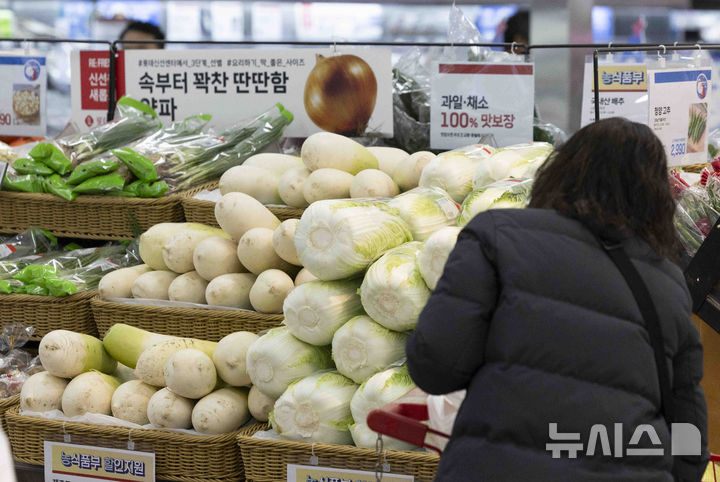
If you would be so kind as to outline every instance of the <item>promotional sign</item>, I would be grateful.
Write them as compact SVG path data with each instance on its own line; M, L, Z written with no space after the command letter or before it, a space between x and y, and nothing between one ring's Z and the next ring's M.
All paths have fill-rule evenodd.
M648 124L647 66L643 64L625 64L601 64L598 68L600 115L601 119L613 117L624 117L636 122ZM592 63L585 63L581 123L581 127L595 121L594 84L594 75Z
M125 52L124 74L126 94L150 104L165 123L202 113L213 115L211 125L227 126L257 115L278 103L294 114L294 120L284 133L288 137L305 137L322 130L353 136L368 135L393 136L391 53L389 49L327 49L274 50L252 49L185 50L130 50Z
M376 476L374 472L312 466L308 466L289 464L287 466L287 482L371 482L376 480ZM413 482L414 476L382 473L382 478L383 482Z
M530 63L489 64L464 62L460 63L435 63L431 86L431 147L435 149L451 149L475 143L482 135L493 134L498 146L502 146L532 141L533 134L534 84L534 65Z
M155 482L155 454L149 453L46 441L44 441L44 473L46 482L98 482L103 481L132 482Z
M3 93L0 97L0 135L25 136L44 136L46 132L46 96L47 76L46 61L45 57L8 55L0 55L0 88Z
M676 69L648 70L649 112L649 125L660 139L665 147L669 166L677 166L707 162L707 139L709 110L711 91L711 69L709 67L696 69Z
M109 83L109 51L105 50L92 51L88 50L72 50L71 55L71 102L72 114L71 121L81 130L89 130L107 122ZM122 83L118 87L118 98L123 95ZM118 64L122 63L123 51L119 51Z

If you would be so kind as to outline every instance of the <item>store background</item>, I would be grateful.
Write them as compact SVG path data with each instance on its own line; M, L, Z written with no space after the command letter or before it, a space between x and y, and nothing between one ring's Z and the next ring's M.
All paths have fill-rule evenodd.
M116 40L129 18L158 24L171 40L272 41L299 41L418 42L447 41L449 3L413 1L352 3L344 2L179 1L139 0L122 1L110 0L0 0L0 37L50 37L80 39ZM682 41L720 42L720 17L719 2L696 0L537 0L513 3L492 0L481 3L461 1L457 3L477 27L483 39L489 42L502 40L500 24L519 9L531 9L531 43L657 43ZM583 64L589 49L537 50L532 54L536 65L536 100L543 118L570 132L579 128ZM56 134L64 127L69 117L70 103L69 51L78 45L60 44L40 47L49 56L49 135ZM720 108L715 108L711 127L720 126ZM401 55L403 50L397 49L394 54ZM168 48L183 48L180 44Z

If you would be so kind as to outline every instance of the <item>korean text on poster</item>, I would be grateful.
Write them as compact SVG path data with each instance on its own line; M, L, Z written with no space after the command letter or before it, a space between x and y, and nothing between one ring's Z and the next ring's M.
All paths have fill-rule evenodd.
M287 482L373 482L377 479L375 472L362 471L334 468L288 464L287 467ZM409 475L383 474L382 478L383 482L412 482L415 478Z
M437 149L451 149L474 143L483 135L492 134L499 146L532 141L534 98L534 65L530 63L497 64L471 63L437 63L434 68L434 73L431 86L431 147Z
M45 481L56 482L97 482L110 480L121 482L155 482L155 456L151 453L122 450L81 445L44 441L44 467Z
M601 119L613 117L624 117L636 122L648 124L647 91L647 66L643 64L627 64L601 64L598 68L600 115ZM585 62L581 123L582 127L595 121L594 86L594 75L592 63Z
M87 50L74 50L71 54L71 92L72 120L79 130L89 130L107 122L108 103L110 80L110 59L108 50L91 51ZM123 94L122 83L117 86L119 99ZM120 50L117 62L122 63L124 54Z
M189 50L167 51L133 50L125 52L124 76L127 95L148 103L165 123L199 113L212 114L212 125L226 126L256 115L278 102L294 114L294 120L284 134L289 137L308 136L322 129L337 132L329 128L352 109L358 111L359 119L356 125L339 125L337 133L345 134L393 136L391 54L389 49L310 49L265 50L261 49L223 49L219 50ZM308 82L309 78L319 78L322 89L317 89L318 82ZM359 83L358 69L365 73ZM324 108L317 109L319 102Z
M46 96L47 76L46 61L45 57L4 55L0 55L0 89L4 92L0 96L0 134L18 136L44 136L46 132Z
M648 89L649 99L649 125L664 144L669 166L676 166L703 163L707 162L707 138L711 88L711 68L699 69L669 69L648 71L649 83Z

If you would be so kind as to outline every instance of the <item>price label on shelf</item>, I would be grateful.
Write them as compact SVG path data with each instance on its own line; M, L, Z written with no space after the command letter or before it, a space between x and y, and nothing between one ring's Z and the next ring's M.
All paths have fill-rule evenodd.
M598 69L600 114L601 119L613 117L624 117L636 122L647 124L648 120L647 65L643 64L626 64L601 64ZM584 73L581 127L593 122L595 118L594 89L594 75L592 63L586 63Z
M665 69L648 71L649 117L649 125L660 139L665 148L669 166L677 166L707 162L707 140L711 87L711 68L696 69Z
M477 142L482 136L493 135L499 146L532 141L534 100L534 65L530 63L451 63L441 62L434 65L431 86L431 147L435 149L452 149Z
M353 482L368 482L376 479L375 472L351 470L345 469L287 464L287 482L328 482L332 481ZM407 475L388 474L384 473L382 477L383 482L413 482L415 477Z
M44 136L46 132L46 95L47 73L45 57L32 56L0 55L0 89L3 93L0 97L0 135L23 136Z
M155 482L155 455L151 453L106 448L82 445L44 441L44 473L46 482L98 482L110 480L120 482Z

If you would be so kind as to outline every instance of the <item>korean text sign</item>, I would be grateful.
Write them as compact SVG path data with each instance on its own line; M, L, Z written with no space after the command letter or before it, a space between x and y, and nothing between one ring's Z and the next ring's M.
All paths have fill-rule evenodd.
M321 130L316 119L312 120L307 111L306 86L308 78L316 67L327 58L346 60L352 57L353 61L372 71L376 86L375 102L366 124L368 132L392 137L393 124L392 111L392 81L391 54L389 49L346 49L336 52L332 49L296 49L276 50L254 49L219 49L215 50L130 50L125 52L125 86L127 95L148 103L165 123L181 119L189 115L204 113L213 115L212 125L227 126L257 115L279 102L294 115L294 120L284 134L289 137L304 137ZM349 104L328 110L327 116L341 115L338 109L347 109ZM323 91L332 95L335 83L327 77L328 88Z
M532 141L534 100L534 65L530 63L441 63L434 65L431 87L431 147L437 149L451 149L474 143L483 135L492 134L499 146Z
M649 83L649 125L660 139L665 147L669 166L676 166L703 163L707 162L707 139L711 86L711 68L701 68L699 69L665 69L648 71Z
M80 482L105 481L110 480L120 482L155 482L155 456L151 453L140 452L44 441L45 481Z
M109 88L109 69L110 59L108 50L73 50L71 54L71 92L72 120L80 130L91 129L105 123L107 119ZM117 87L119 97L123 95L123 87L121 82ZM117 62L122 63L124 54L120 50Z
M45 57L6 55L0 55L0 89L4 92L0 96L0 134L7 135L30 136L44 136L46 132L46 96L47 76L46 61Z
M600 115L601 119L613 117L624 117L636 122L648 124L647 85L647 66L643 64L627 64L601 64L598 68ZM595 118L594 89L594 78L593 67L591 63L585 63L581 126L594 122Z
M375 482L376 476L374 472L361 471L344 469L313 466L308 466L289 464L287 466L287 482ZM407 475L383 474L382 478L383 482L412 482L414 477Z

